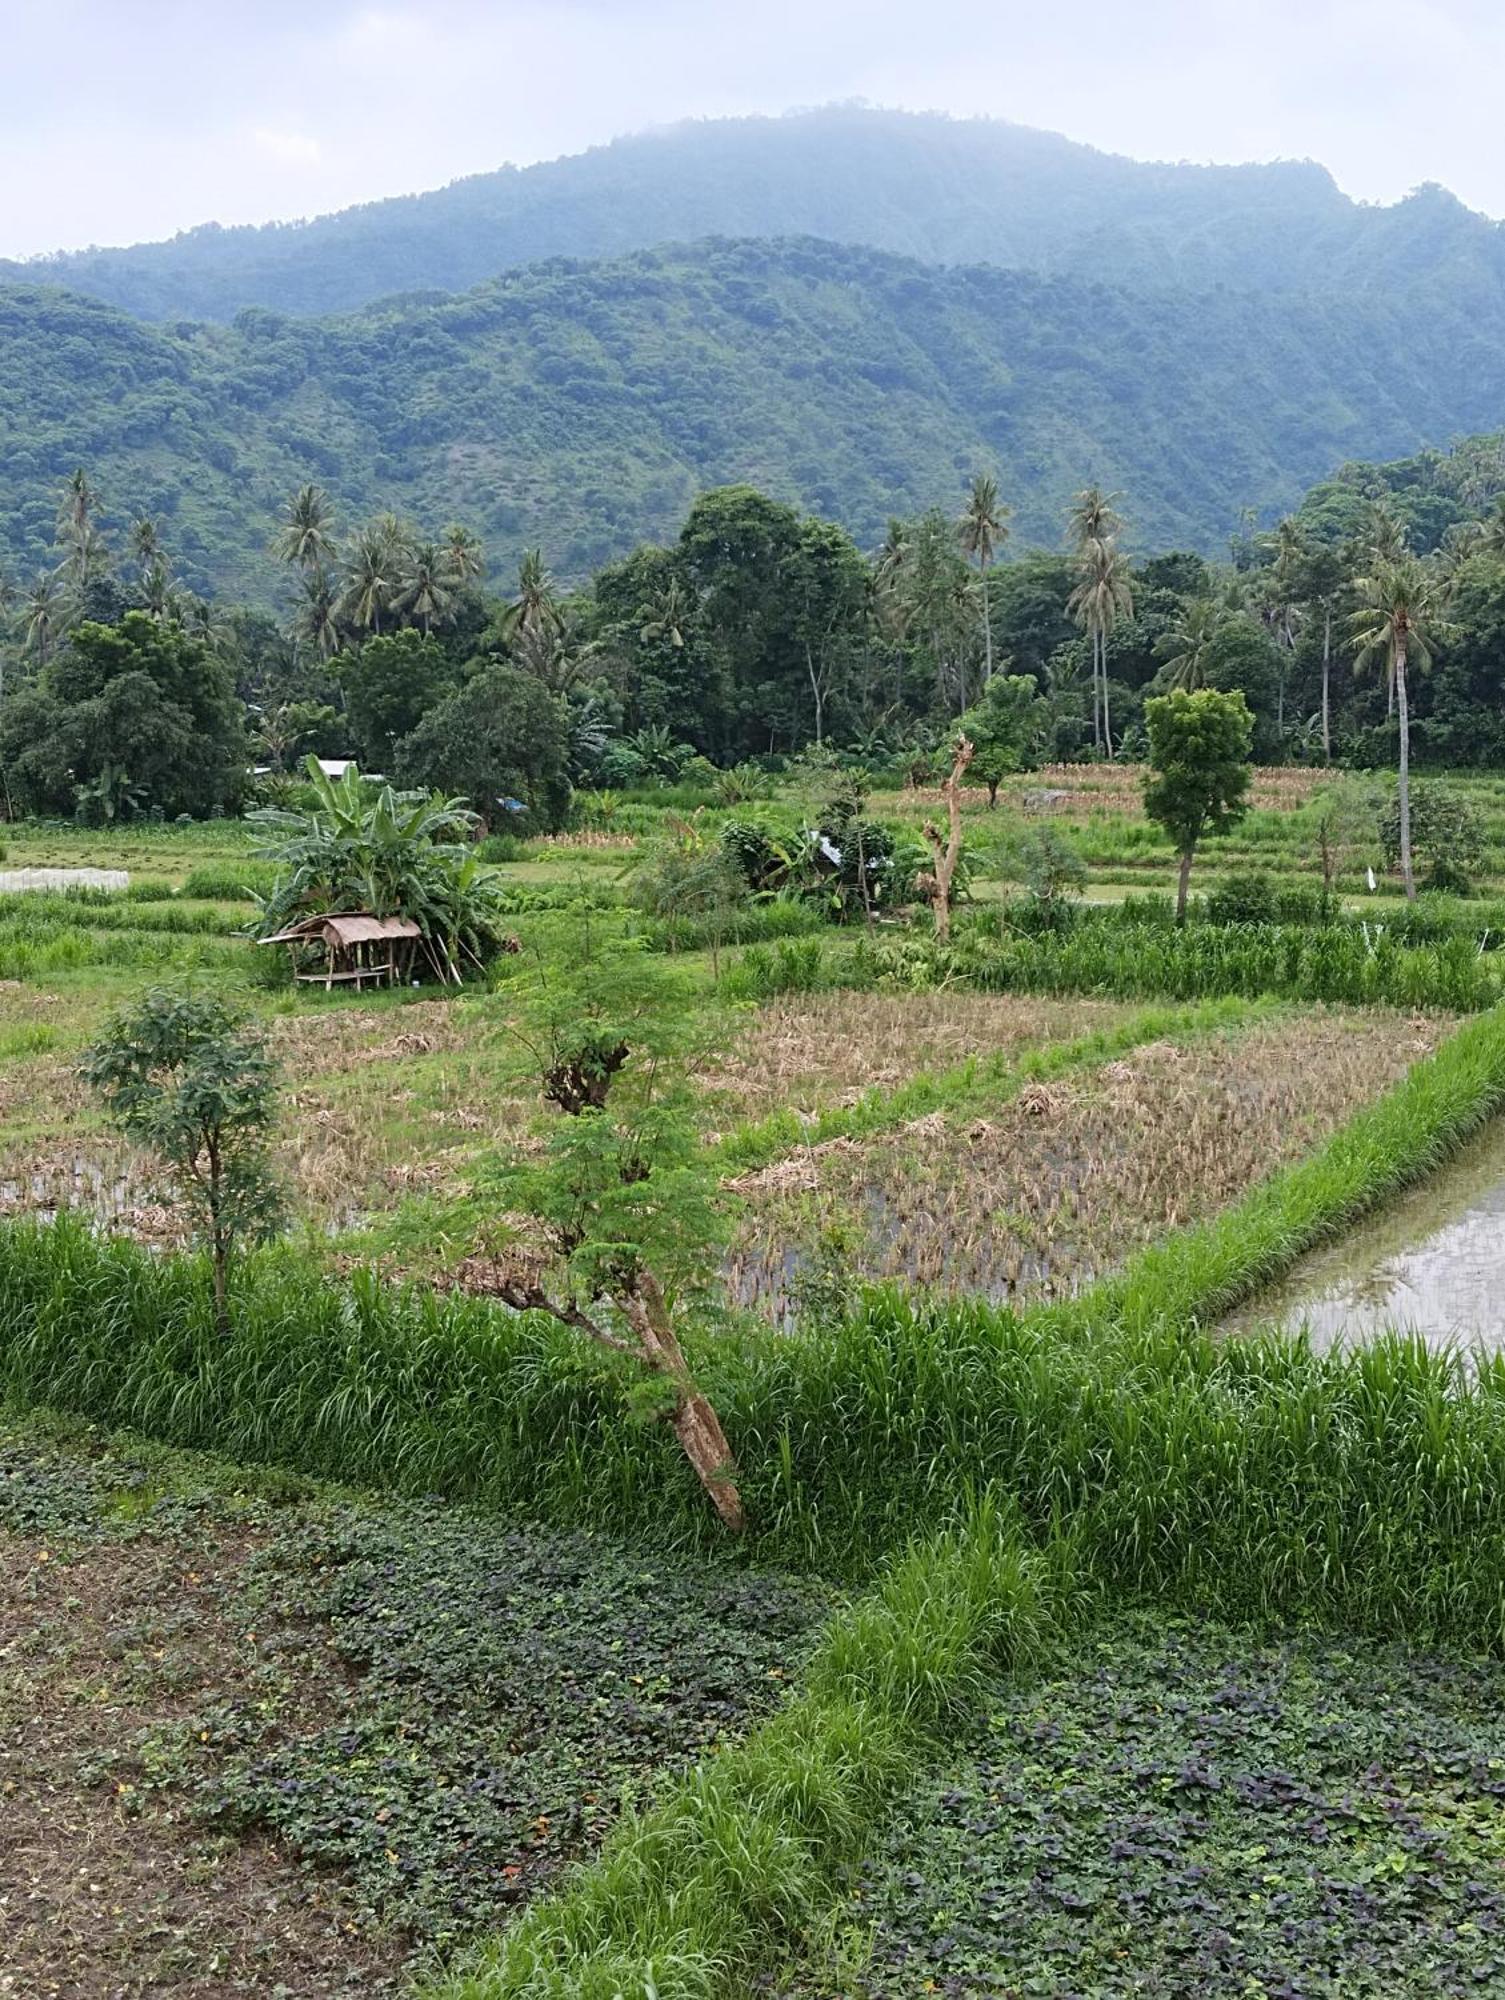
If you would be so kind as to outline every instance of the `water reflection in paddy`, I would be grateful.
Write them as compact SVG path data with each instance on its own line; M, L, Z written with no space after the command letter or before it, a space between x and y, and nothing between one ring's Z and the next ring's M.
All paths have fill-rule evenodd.
M1271 1322L1291 1330L1307 1324L1315 1346L1365 1340L1393 1327L1417 1332L1432 1342L1457 1341L1505 1348L1505 1118L1499 1118L1447 1167L1336 1242L1305 1257L1288 1276L1228 1322L1228 1331L1246 1331Z

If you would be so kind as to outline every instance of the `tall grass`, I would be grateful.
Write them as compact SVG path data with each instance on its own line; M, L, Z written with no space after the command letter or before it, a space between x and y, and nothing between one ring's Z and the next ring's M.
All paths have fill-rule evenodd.
M134 923L128 928L103 928L91 920L100 914L98 910L66 915L37 912L0 916L0 978L23 979L90 967L187 968L227 963L246 954L246 944L233 938L209 934L198 924L184 931ZM220 932L223 920L216 915L213 929Z
M903 968L912 976L961 978L983 990L1179 999L1265 994L1311 1003L1441 1008L1464 1012L1490 1007L1500 996L1502 977L1494 954L1481 954L1472 940L1456 936L1408 948L1387 930L1276 924L1166 926L1099 917L1092 912L1063 935L1009 935L996 940L964 935L948 950L917 959L911 946Z

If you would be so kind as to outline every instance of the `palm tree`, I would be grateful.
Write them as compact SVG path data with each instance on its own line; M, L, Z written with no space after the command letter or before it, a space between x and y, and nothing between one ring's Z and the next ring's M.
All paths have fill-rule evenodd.
M434 621L445 622L452 612L455 585L445 552L433 543L420 543L412 547L394 600L397 611L420 622L425 637L430 635Z
M143 514L133 518L127 534L128 546L143 578L158 564L166 568L168 561L159 526L152 517Z
M302 595L294 623L294 638L308 644L325 660L332 658L340 649L342 641L339 619L339 602L334 580L329 571L318 565L307 571L302 578Z
M973 478L967 503L957 525L958 538L963 554L978 564L982 600L985 644L984 686L991 681L993 670L990 605L986 574L999 548L1007 538L1010 509L999 502L996 479L979 473Z
M142 592L147 610L158 622L163 622L173 608L172 578L165 560L159 557L146 570L142 580Z
M1416 558L1403 554L1397 561L1377 566L1373 575L1360 579L1355 586L1359 606L1350 623L1356 648L1355 671L1359 671L1373 659L1382 658L1399 720L1398 795L1401 863L1407 901L1415 899L1410 827L1408 666L1425 667L1430 663L1433 645L1446 633L1441 590L1438 580Z
M26 649L35 653L40 663L45 664L49 647L56 636L62 612L62 592L56 572L38 572L22 603Z
M357 631L380 635L382 614L387 608L396 588L396 569L392 536L384 523L379 522L358 531L345 557L345 586L339 610Z
M1089 618L1084 612L1095 588L1093 578L1114 565L1111 560L1123 522L1114 505L1117 495L1108 495L1095 483L1077 493L1068 517L1068 534L1077 555L1080 581L1068 608L1081 602L1072 612L1093 638L1093 667L1092 678L1094 747L1107 746L1107 755L1112 756L1111 729L1107 719L1106 633L1118 614L1111 615L1106 626L1100 625L1095 614ZM1125 564L1124 587L1126 608L1132 611L1132 600L1127 595L1127 577Z
M561 611L555 594L553 580L538 549L525 551L520 565L517 594L507 605L504 614L504 629L510 640L523 631L558 631L561 623Z
M586 638L577 619L567 615L556 625L520 625L513 645L518 665L540 680L556 694L563 694L579 682L600 653L599 644Z
M1119 533L1123 525L1113 503L1120 496L1104 494L1100 487L1094 483L1077 494L1069 514L1069 531L1074 547L1080 552L1089 542L1108 542Z
M1290 663L1294 655L1303 573L1310 555L1304 529L1293 516L1283 518L1265 544L1272 557L1265 582L1264 609L1267 624L1273 628L1282 657L1277 683L1277 730L1283 737L1286 682Z
M1164 663L1166 678L1171 687L1194 693L1206 685L1208 665L1216 642L1225 628L1227 614L1212 597L1195 597L1183 601L1177 622L1163 634L1156 649Z
M443 531L442 542L448 581L459 590L479 580L485 568L483 547L478 537L463 525L452 524Z
M274 546L274 552L280 560L307 573L327 565L335 555L334 526L331 505L327 494L315 484L309 483L299 488L293 498Z
M1067 611L1090 636L1093 650L1095 740L1110 759L1114 753L1109 712L1107 645L1109 635L1120 618L1132 615L1133 603L1128 560L1112 540L1089 540L1080 548L1077 565L1078 582L1067 601Z
M100 495L81 466L70 476L60 499L57 518L57 542L63 551L61 571L76 594L80 594L107 565L107 551L99 521Z
M639 640L647 645L665 642L674 650L682 650L685 644L685 629L692 611L691 600L679 577L671 575L655 602L644 607L647 615L638 632Z

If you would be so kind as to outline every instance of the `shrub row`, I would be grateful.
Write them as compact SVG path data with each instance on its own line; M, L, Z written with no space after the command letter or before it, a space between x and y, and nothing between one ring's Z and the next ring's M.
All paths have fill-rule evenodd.
M1390 932L1351 926L1193 924L1180 928L1092 912L1059 933L984 935L975 930L960 934L949 947L908 939L887 948L889 975L916 986L959 978L984 990L1180 999L1266 994L1309 1003L1440 1008L1468 1013L1491 1006L1500 995L1502 975L1495 963L1468 938L1453 936L1434 944L1406 946Z

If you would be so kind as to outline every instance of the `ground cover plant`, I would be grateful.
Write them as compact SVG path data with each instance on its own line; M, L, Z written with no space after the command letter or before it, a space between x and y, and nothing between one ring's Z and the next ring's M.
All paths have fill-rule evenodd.
M1497 1732L1505 1669L1498 1657L1441 1655L1395 1643L1364 1647L1313 1632L1290 1638L1143 1613L1089 1634L1038 1677L992 1685L982 1714L897 1808L846 1907L840 1963L779 1988L791 2000L908 2000L908 1995L1061 1994L1191 1996L1208 1992L1460 1996L1505 1984L1505 1899L1499 1877L1498 1822L1505 1785Z
M0 1418L0 1780L6 1812L0 1907L8 1911L4 1971L27 1996L101 2000L123 1988L200 1999L212 1992L399 1993L423 1955L452 1946L538 1894L567 1863L593 1851L623 1806L649 1801L671 1772L744 1732L796 1677L828 1600L818 1584L754 1570L676 1561L602 1540L424 1503L387 1505L52 1420Z

